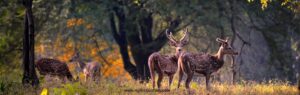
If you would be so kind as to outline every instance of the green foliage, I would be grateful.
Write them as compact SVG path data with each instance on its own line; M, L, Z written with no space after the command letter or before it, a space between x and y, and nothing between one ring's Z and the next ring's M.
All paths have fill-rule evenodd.
M82 86L81 86L79 82L75 83L71 83L63 84L62 87L52 88L53 90L53 94L56 95L75 95L77 94L82 95L86 95L87 93L87 89Z
M285 7L291 10L296 13L300 12L299 5L300 7L300 2L297 0L259 0L261 5L261 9L264 10L268 7L268 5L272 3L277 2L281 4L281 6ZM249 2L247 3L251 3L257 0L246 0Z

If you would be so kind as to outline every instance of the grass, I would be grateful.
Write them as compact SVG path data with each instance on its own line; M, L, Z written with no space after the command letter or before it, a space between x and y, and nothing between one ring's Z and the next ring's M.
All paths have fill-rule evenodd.
M161 89L152 89L152 85L149 83L140 84L139 82L132 80L123 81L114 79L101 79L101 81L97 83L89 81L85 83L83 82L78 82L72 83L68 82L64 83L59 80L52 80L42 81L42 82L39 88L23 87L20 82L4 82L4 80L1 80L0 85L3 89L1 90L0 94L11 95L28 95L41 94L42 92L46 95L76 95L74 94L82 95L86 95L84 94L91 95L188 95L186 94L203 95L207 94L214 95L296 95L300 93L297 90L296 86L290 85L286 82L276 81L270 81L261 83L251 82L241 82L234 85L229 84L225 83L220 83L216 82L211 84L212 90L206 92L204 82L200 84L192 81L190 90L186 90L183 84L178 90L177 85L177 80L174 80L170 90L168 88L166 79L163 81Z

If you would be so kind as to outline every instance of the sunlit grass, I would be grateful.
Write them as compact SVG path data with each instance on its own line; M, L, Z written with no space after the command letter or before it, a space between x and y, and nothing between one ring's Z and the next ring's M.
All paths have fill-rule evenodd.
M95 83L90 81L85 83L80 83L80 88L84 88L88 95L118 95L122 94L129 95L127 94L134 95L143 95L147 94L154 95L179 95L184 95L188 94L203 95L209 94L214 95L297 95L298 93L296 86L289 85L287 82L276 81L270 82L257 83L255 82L242 82L232 85L233 84L215 82L211 84L212 89L210 91L206 91L204 82L199 84L200 83L192 82L191 85L191 89L187 91L184 87L184 81L182 84L180 88L178 90L177 85L178 84L176 80L173 82L170 91L168 87L168 83L165 79L162 83L162 88L160 89L152 89L152 84L148 83L146 83L142 84L137 81L132 80L122 81L118 80L102 79L99 83ZM52 89L51 87L48 87L51 94Z
M82 95L86 94L91 95L185 95L189 94L200 95L208 95L206 94L215 95L298 95L297 87L286 82L278 81L271 81L259 83L253 82L246 82L244 81L233 85L228 83L223 83L215 82L211 83L211 90L207 91L205 88L205 82L198 83L193 81L190 86L191 88L190 90L186 90L183 81L179 90L177 87L177 80L174 80L170 90L168 88L168 83L166 78L162 83L162 89L152 89L152 84L148 83L144 83L142 84L137 81L131 80L106 79L102 79L97 83L91 81L85 82L81 81L72 83L70 82L63 83L63 82L59 80L54 79L52 80L46 80L42 81L40 87L35 89L33 88L27 88L23 87L20 83L15 83L12 85L6 86L9 91L8 95L9 94L13 95L22 94L29 94L27 95L35 94L39 94L43 93L45 95L42 91L47 91L47 95L61 95L63 94L68 95L72 95L77 94ZM0 94L3 94L2 91Z

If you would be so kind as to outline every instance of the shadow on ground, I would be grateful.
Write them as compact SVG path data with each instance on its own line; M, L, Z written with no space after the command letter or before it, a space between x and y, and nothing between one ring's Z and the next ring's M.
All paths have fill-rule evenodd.
M168 89L126 89L123 91L128 92L170 92L170 90Z

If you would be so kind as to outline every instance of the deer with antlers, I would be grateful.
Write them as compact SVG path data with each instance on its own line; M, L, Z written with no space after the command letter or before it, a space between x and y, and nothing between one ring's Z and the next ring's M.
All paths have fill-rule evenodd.
M169 78L169 88L170 88L173 78L173 77L177 70L177 62L178 58L182 51L183 46L185 46L188 42L188 33L187 28L185 32L184 31L184 36L179 40L181 41L176 41L172 34L172 33L167 30L166 31L166 35L169 40L169 45L174 47L176 48L176 52L175 55L163 55L158 52L155 52L150 55L148 61L149 68L152 82L153 88L154 90L155 86L155 70L158 74L158 76L157 85L159 89L161 86L161 82L163 78L164 74L168 76Z
M209 90L210 90L209 80L212 73L217 71L223 66L224 62L224 56L227 55L237 55L238 53L234 51L228 43L228 38L225 40L217 38L216 41L220 43L221 45L218 51L215 55L212 55L204 53L182 53L179 58L178 61L179 78L178 83L178 87L179 89L180 85L184 72L187 76L187 77L185 85L187 89L189 89L189 85L193 77L194 73L202 74L205 76L206 80L206 89Z

